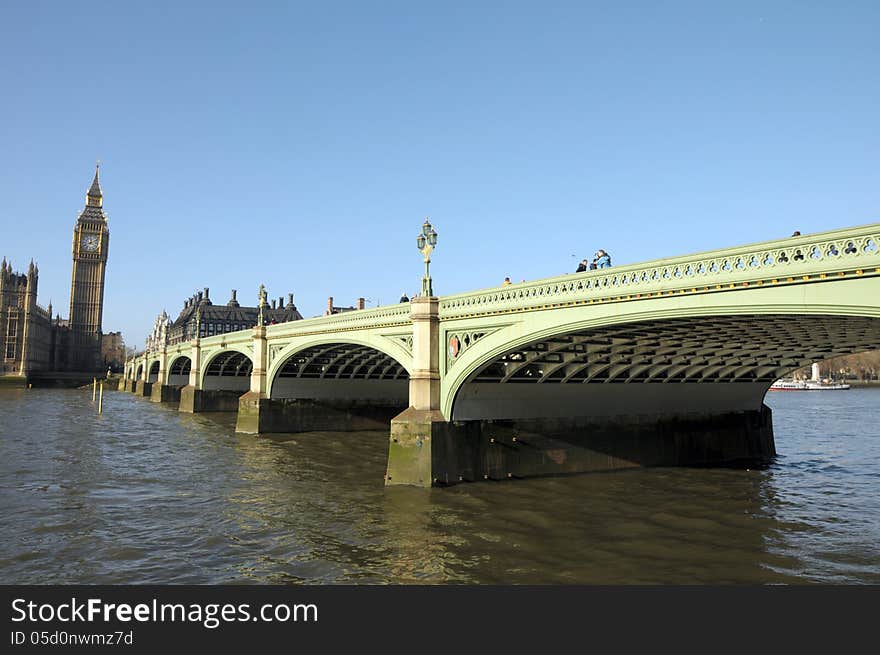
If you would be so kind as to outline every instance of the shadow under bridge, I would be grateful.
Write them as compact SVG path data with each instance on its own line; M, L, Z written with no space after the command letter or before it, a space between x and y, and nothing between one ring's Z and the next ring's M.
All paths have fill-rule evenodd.
M455 393L452 420L632 416L679 416L760 410L766 392L775 379L813 362L880 347L880 318L828 315L728 315L644 321L574 331L516 346L482 364Z

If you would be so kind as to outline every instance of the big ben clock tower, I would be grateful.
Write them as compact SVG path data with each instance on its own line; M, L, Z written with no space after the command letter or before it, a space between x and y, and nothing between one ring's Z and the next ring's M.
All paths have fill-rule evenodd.
M102 317L105 272L109 245L109 232L106 215L102 209L103 195L99 180L99 170L97 165L95 175L86 197L86 206L79 215L73 233L72 253L73 259L69 321L71 336L69 368L75 371L98 371L101 366L101 351Z

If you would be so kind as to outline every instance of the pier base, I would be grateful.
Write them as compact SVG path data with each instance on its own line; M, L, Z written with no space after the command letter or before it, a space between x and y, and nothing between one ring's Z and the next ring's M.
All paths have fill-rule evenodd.
M213 390L204 390L188 385L180 389L180 400L179 411L189 413L216 412L233 412L238 410L238 400L241 395L241 391Z
M771 410L764 405L761 410L714 415L654 416L621 416L598 420L587 417L550 419L485 420L446 422L438 412L426 412L409 408L392 420L386 485L448 485L466 481L496 480L653 466L707 466L767 463L775 454Z
M399 404L379 405L372 401L367 402L332 400L288 399L271 399L254 392L248 392L239 398L236 432L253 434L264 433L287 433L321 431L342 431L387 430L392 418L402 410Z
M160 403L167 402L165 403L179 402L181 395L181 386L176 386L154 383L152 387L150 398L151 402Z
M153 383L141 380L137 380L135 387L134 392L136 396L145 397L150 397Z

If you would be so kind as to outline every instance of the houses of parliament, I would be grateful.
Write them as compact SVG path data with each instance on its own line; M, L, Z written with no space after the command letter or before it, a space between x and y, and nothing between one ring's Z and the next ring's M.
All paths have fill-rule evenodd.
M85 208L80 212L73 230L71 283L69 317L54 316L51 303L45 309L37 301L39 270L32 260L26 273L16 272L4 256L0 265L0 377L25 379L53 374L93 374L107 369L107 346L121 345L121 334L102 335L102 316L106 267L109 249L109 232L106 215L103 209L103 196L97 166L95 176L87 193Z

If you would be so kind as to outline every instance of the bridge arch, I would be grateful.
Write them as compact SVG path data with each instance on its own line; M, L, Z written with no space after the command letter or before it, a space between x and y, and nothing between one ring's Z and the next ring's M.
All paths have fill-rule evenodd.
M150 362L149 369L147 377L147 382L154 383L158 381L160 365L160 363L158 360L154 360Z
M288 346L274 357L268 373L268 393L271 399L288 399L305 398L319 400L370 400L395 403L405 407L408 402L409 374L409 361L402 362L399 353L392 353L392 349L371 341L356 339L332 339L324 338Z
M250 379L253 368L253 363L250 356L238 350L223 350L212 354L203 366L201 388L205 390L222 390L247 392L250 387Z
M723 412L760 409L766 391L775 379L814 361L880 347L880 307L833 307L822 304L787 307L776 304L720 307L697 307L598 315L568 322L543 321L545 326L530 332L519 325L514 339L503 329L484 338L452 364L441 394L442 411L451 420L616 415Z
M188 355L175 355L170 361L168 367L166 383L171 386L184 386L188 384L192 364L191 359Z
M141 379L144 367L143 363L139 363L136 368L135 371L135 375L134 380L137 381Z

